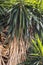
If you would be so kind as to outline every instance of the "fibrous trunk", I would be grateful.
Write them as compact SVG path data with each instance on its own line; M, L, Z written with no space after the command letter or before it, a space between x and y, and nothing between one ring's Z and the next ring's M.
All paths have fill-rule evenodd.
M28 42L26 42L22 39L24 38L20 38L20 40L16 39L16 37L14 37L14 40L4 47L2 44L1 46L0 50L1 48L0 55L1 55L0 58L0 65L18 65L16 64L21 63L25 61L26 59L26 51L28 47L28 43L27 45Z

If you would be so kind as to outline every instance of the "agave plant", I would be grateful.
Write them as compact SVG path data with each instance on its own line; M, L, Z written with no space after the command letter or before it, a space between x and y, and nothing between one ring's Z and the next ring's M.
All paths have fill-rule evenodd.
M34 8L32 4L29 3L22 0L16 0L15 3L12 4L11 2L9 1L10 2L10 5L8 4L8 1L7 0L3 2L3 5L2 5L2 2L0 2L1 4L0 4L0 27L1 29L0 32L3 32L3 29L7 28L7 32L8 34L7 34L7 38L9 38L9 37L12 39L14 38L14 35L16 35L17 37L21 37L22 36L22 37L29 36L30 31L29 31L29 27L33 26L33 28L34 28L34 23L36 26L35 26L35 29L32 29L32 30L35 30L39 32L41 26L41 29L43 29L43 24L42 23L43 23L42 21L42 19L43 18L41 14L38 10L37 8ZM4 4L6 4L7 3L7 5L9 5L9 6L12 5L12 7L8 9L8 8L3 7ZM41 24L40 24L41 23ZM42 25L41 24L42 24Z

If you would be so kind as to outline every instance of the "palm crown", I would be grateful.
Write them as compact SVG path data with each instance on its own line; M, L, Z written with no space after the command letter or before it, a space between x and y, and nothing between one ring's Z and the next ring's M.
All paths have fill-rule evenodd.
M3 2L3 5L1 1L1 5L0 5L0 27L1 27L1 29L0 32L3 32L3 30L4 28L7 28L7 38L9 38L10 37L12 39L14 38L14 35L18 36L18 37L21 37L22 36L22 37L29 36L29 34L31 30L30 30L32 25L34 29L33 30L35 30L36 32L39 32L40 29L43 29L43 26L42 26L42 19L43 17L42 17L41 13L37 10L37 7L35 9L32 4L28 2L26 2L22 0L18 0L17 1L15 0L15 4L14 3L13 4L12 3L7 4L8 6L10 6L10 8L9 7L8 8L5 8L5 6L3 7L4 3L6 4L6 3L8 3L7 0ZM34 28L35 25L35 28ZM11 5L13 5L11 6ZM30 27L30 29L29 28ZM10 2L10 1L9 1ZM11 1L12 2L12 1ZM36 29L36 30L35 29Z

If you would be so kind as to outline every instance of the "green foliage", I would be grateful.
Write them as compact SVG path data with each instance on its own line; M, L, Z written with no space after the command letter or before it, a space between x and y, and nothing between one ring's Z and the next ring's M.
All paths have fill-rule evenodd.
M5 6L10 5L10 6L18 2L22 1L26 3L30 3L33 4L34 7L37 3L39 9L42 10L43 10L43 0L0 0L0 6L2 3L3 6L7 5ZM39 8L39 6L40 6L40 7Z
M13 6L16 2L17 3L21 1L28 4L29 3L30 3L34 6L32 7L36 7L37 6L40 11L43 11L43 0L0 0L0 6L8 7L12 7L12 4Z
M32 38L32 42L34 46L33 47L35 52L40 53L37 55L43 56L43 47L42 38L41 41L38 35L34 36L36 37L34 41Z
M26 65L43 65L42 60L43 62L43 13L42 15L43 12L41 11L42 9L41 1L42 3L42 1L37 0L39 1L34 0L35 1L32 0L31 1L29 0L23 0L25 1L21 0L2 0L4 1L0 1L0 33L3 32L4 29L7 28L7 36L6 34L7 37L5 43L7 42L9 37L10 37L11 41L14 37L14 35L18 37L17 38L23 37L21 38L23 38L27 37L32 34L39 33L37 34L41 35L42 39L40 39L38 35L35 35L35 39L36 40L32 39L32 45L31 43L32 47L30 48L33 48L29 51L31 51L31 54L28 54L28 58L27 58L26 62L22 62ZM33 31L31 34L31 29ZM32 4L32 1L34 2ZM32 28L29 28L30 27Z
M29 27L29 26L33 26L34 29L34 23L36 27L35 28L34 30L33 28L34 32L37 31L35 32L40 32L41 29L43 29L43 23L42 25L43 21L43 17L40 11L38 11L38 9L33 7L33 5L29 3L25 4L27 3L23 1L17 1L17 3L13 4L11 8L9 9L8 9L1 5L0 8L0 26L2 30L0 32L2 32L3 28L8 27L7 31L8 33L7 38L10 34L10 38L13 39L15 34L17 37L22 37L20 36L24 37L28 35L29 33L29 29L28 31ZM6 0L4 3L7 2ZM10 2L10 1L9 0L9 2ZM30 32L31 32L31 31L30 30Z
M28 49L26 61L20 64L20 65L24 65L22 64L27 65L43 65L43 43L42 38L39 37L38 34L36 34L34 39L32 39L32 41L30 49Z

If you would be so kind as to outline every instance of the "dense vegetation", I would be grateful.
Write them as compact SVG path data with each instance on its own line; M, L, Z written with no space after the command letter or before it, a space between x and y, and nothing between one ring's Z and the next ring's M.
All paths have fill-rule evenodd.
M15 35L16 37L16 38L20 40L21 37L25 42L27 39L30 44L30 47L27 51L27 58L25 62L22 63L25 65L43 65L43 0L30 0L32 1L28 0L1 0L3 1L0 0L0 37L2 33L5 34L6 34L6 38L4 42L4 44L6 44L13 40ZM0 38L1 40L1 36Z

